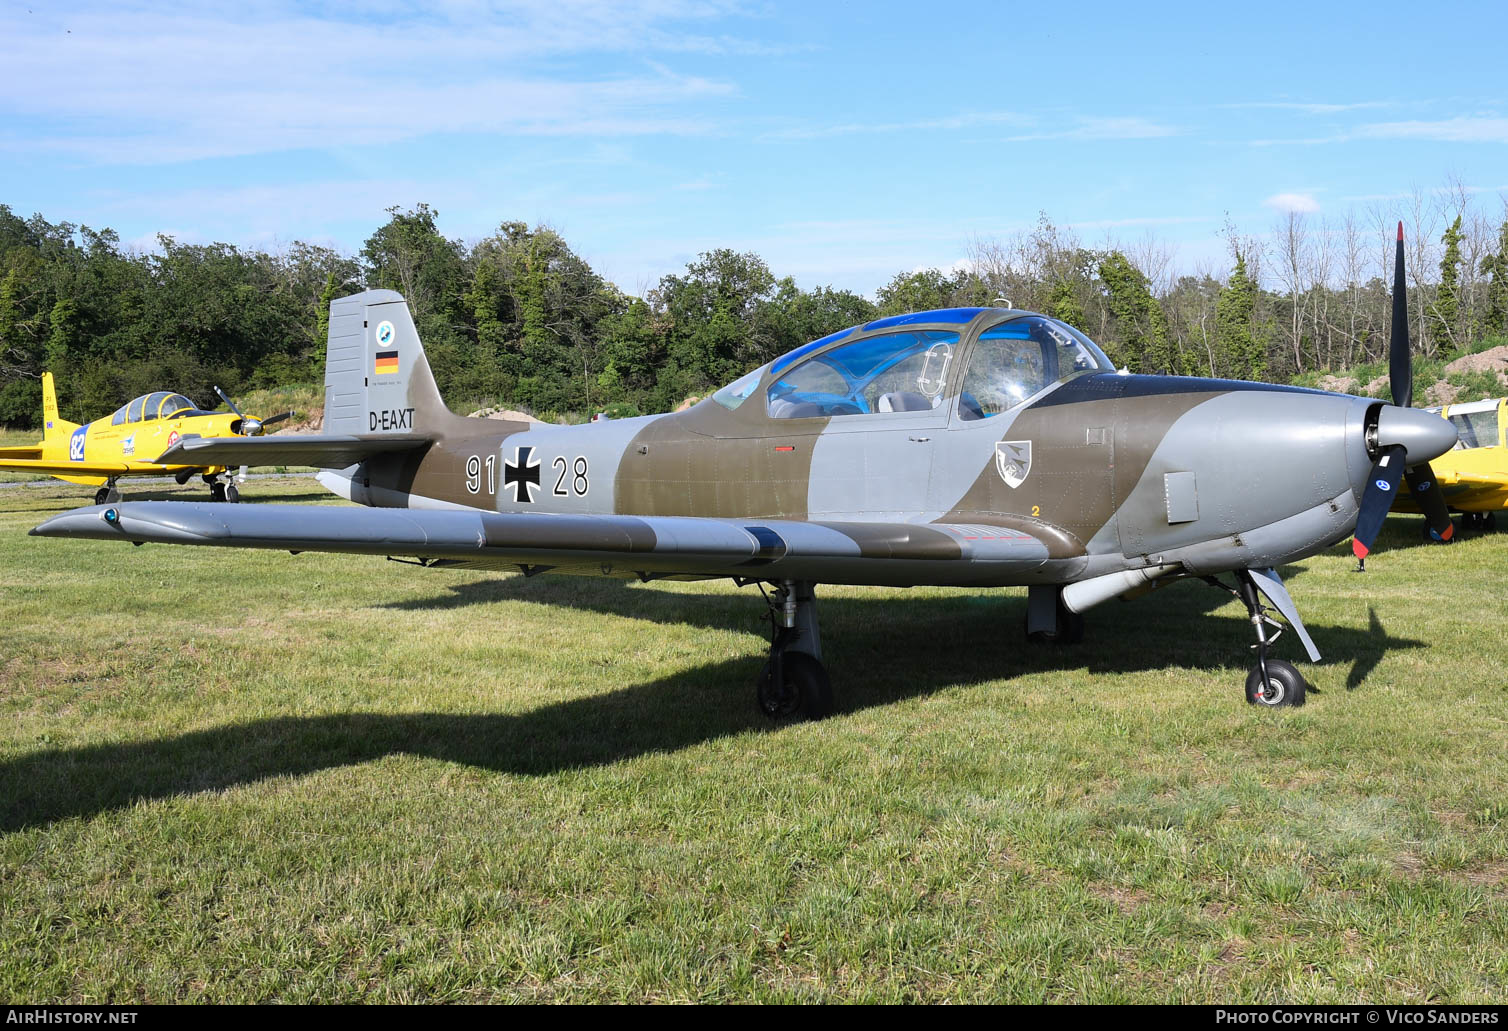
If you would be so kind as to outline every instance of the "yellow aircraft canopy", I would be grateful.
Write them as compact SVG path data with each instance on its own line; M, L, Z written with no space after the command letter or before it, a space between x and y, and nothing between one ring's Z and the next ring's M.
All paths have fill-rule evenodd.
M1458 428L1460 439L1456 449L1501 446L1504 428L1501 418L1503 398L1446 406L1439 411Z
M111 417L111 425L120 425L168 418L178 415L208 414L183 395L164 391L160 391L138 397L116 411Z

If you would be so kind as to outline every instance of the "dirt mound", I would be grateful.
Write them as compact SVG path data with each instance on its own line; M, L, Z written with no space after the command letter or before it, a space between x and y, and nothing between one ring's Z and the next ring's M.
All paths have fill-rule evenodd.
M321 432L323 424L323 410L317 410L309 413L304 420L291 419L275 427L271 432L289 435L315 433Z
M1317 385L1319 389L1336 393L1351 394L1355 392L1358 386L1358 382L1354 377L1346 376L1339 376L1327 374L1319 379Z
M531 423L541 423L542 421L529 414L520 411L487 407L470 413L467 417Z
M704 398L694 396L684 399L673 411L678 412L684 411L692 407Z
M1426 405L1443 405L1452 404L1460 394L1460 388L1442 379L1425 390L1425 399Z
M1466 355L1445 365L1445 373L1491 372L1496 374L1501 381L1508 385L1508 344L1474 354Z

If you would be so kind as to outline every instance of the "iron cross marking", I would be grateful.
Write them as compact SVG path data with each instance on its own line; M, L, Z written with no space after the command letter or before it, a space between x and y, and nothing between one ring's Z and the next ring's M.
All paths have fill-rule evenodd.
M504 462L504 489L511 487L513 491L513 499L515 503L534 503L533 491L540 486L540 462L533 458L533 446L516 446L513 462Z

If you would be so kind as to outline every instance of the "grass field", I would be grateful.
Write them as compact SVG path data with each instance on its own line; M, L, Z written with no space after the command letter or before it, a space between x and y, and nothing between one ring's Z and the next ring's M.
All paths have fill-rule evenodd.
M1416 518L1393 519L1364 577L1343 547L1288 569L1289 585L1327 662L1304 672L1320 690L1301 710L1256 712L1241 699L1251 632L1238 602L1194 583L1093 610L1082 646L1041 650L1023 644L1024 591L820 589L820 613L840 711L824 722L772 726L754 711L752 681L764 651L758 594L723 584L651 585L420 569L377 559L34 539L24 532L52 512L87 502L87 490L57 484L0 489L0 997L14 1001L794 1000L1055 1001L1499 1001L1508 996L1508 535L1419 547ZM312 479L248 483L247 496L330 503Z

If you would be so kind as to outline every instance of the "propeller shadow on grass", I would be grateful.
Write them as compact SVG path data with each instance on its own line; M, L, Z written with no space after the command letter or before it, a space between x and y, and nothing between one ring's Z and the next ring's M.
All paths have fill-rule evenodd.
M0 833L118 810L141 800L229 788L279 776L299 776L398 754L420 755L510 774L536 776L678 750L740 733L781 731L756 711L752 689L759 658L746 656L685 669L657 679L520 713L497 714L389 714L365 712L255 720L160 739L35 752L0 763ZM840 711L855 712L990 679L1029 681L1033 675L1068 668L1106 674L1105 690L1115 690L1114 674L1178 665L1215 669L1207 680L1239 705L1239 680L1228 669L1249 664L1249 627L1242 613L1209 615L1224 594L1175 588L1159 593L1159 603L1096 608L1087 641L1076 647L1029 646L1020 635L1025 599L991 594L912 599L902 595L820 600L827 663L835 675ZM721 629L758 628L746 598L675 593L607 581L529 584L536 600L575 604L612 616L688 622ZM1340 661L1355 660L1354 678L1371 670L1386 649L1423 647L1425 642L1387 637L1374 617L1370 631L1323 627L1315 632L1321 648ZM459 604L508 599L524 589L511 580L488 580L455 588Z

